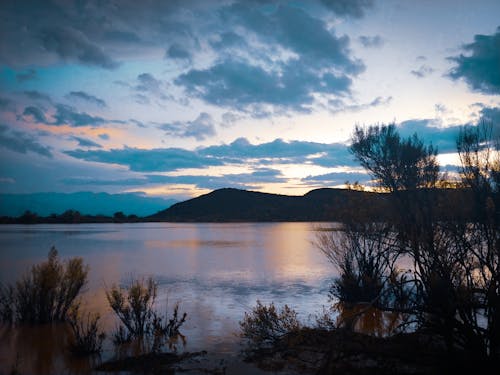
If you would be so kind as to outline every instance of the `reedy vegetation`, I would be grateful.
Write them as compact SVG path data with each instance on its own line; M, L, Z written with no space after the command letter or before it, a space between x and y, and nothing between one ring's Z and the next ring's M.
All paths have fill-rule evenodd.
M154 352L159 351L164 344L179 335L179 329L186 320L187 314L183 313L179 318L178 304L175 305L170 319L168 319L168 313L164 316L157 313L154 308L155 302L157 295L158 284L151 278L145 279L139 279L133 280L127 288L120 287L115 285L105 291L110 306L120 320L121 324L118 328L114 335L114 342L117 344L138 340L143 344L149 346L149 351Z

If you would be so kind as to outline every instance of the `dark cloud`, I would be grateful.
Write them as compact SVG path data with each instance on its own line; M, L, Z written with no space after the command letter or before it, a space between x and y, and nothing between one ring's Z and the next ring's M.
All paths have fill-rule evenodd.
M360 18L364 16L366 11L372 8L375 0L321 0L322 3L328 8L340 16L350 16L356 18Z
M242 36L233 32L220 33L219 40L212 41L212 46L217 49L233 48L231 53L221 55L214 65L203 69L192 69L178 77L174 83L183 87L189 95L200 98L211 104L252 112L257 116L266 115L266 105L281 110L309 111L315 100L315 94L341 96L350 94L352 78L364 70L364 64L351 56L348 36L339 37L321 20L312 16L300 8L282 4L274 6L256 6L243 1L223 8L220 12L221 19L226 25L245 29L246 43L242 43ZM293 57L286 59L279 54L279 49L293 52ZM259 47L248 46L248 40L255 40Z
M0 97L0 110L3 110L8 108L11 103L11 100L3 97Z
M148 95L164 100L168 99L168 97L163 90L164 86L163 82L155 78L152 74L148 73L143 73L137 76L138 84L133 88L140 93L135 95L138 100L139 104L149 104L149 100Z
M29 106L25 108L23 112L23 116L30 117L36 122L39 123L44 123L44 124L48 122L43 111L39 108L34 106Z
M235 47L238 48L243 48L247 46L246 40L240 35L232 31L226 31L218 34L218 39L211 42L212 47L218 50L222 50Z
M377 48L383 46L384 42L384 41L381 36L377 35L372 37L370 36L360 36L358 39L361 44L365 47L370 48Z
M481 121L485 121L486 122L495 124L500 127L500 108L498 107L483 107L480 111Z
M196 119L192 121L182 122L179 121L160 125L159 128L165 131L169 135L185 138L192 137L199 141L203 140L210 137L213 137L216 133L212 117L208 113L202 112Z
M9 129L7 125L0 124L0 147L2 147L18 153L26 154L29 152L35 153L45 157L52 158L52 154L49 147L41 144L31 135L27 133L21 131Z
M346 144L340 143L327 144L303 141L291 141L287 142L281 139L277 139L271 142L254 145L244 138L239 138L227 145L211 146L198 150L200 154L221 159L228 163L244 163L250 160L258 160L260 164L271 163L294 164L311 164L324 166L353 165L353 157L348 153Z
M425 119L411 119L413 120L404 121L397 125L401 135L405 137L411 136L415 134L427 144L431 143L435 146L437 146L440 153L456 152L456 140L462 126L450 126L446 127L438 126L435 120Z
M49 95L46 94L35 90L32 90L28 91L24 91L23 94L28 98L35 101L40 101L50 103L52 103L52 100Z
M104 33L103 38L108 41L115 43L115 42L120 43L128 44L133 43L133 44L142 42L141 38L135 33L131 31L111 30L109 30Z
M457 65L451 69L449 76L453 79L464 79L471 89L488 94L500 94L500 26L494 35L475 35L473 43L463 45L463 49L468 55L461 54L458 56L448 58Z
M200 148L195 151L173 148L154 149L150 150L133 148L113 149L108 151L102 150L79 150L66 151L65 153L73 157L84 160L104 163L117 164L128 166L130 170L142 172L166 172L189 168L205 168L211 166L217 166L237 164L257 164L261 166L272 164L302 164L317 165L329 167L336 166L355 165L353 158L349 153L345 144L337 143L329 144L301 141L292 141L288 142L278 139L271 142L254 145L244 138L240 138L229 144L205 147ZM271 173L266 168L267 173Z
M349 89L352 81L348 76L344 75L337 76L332 73L319 73L311 71L308 67L297 61L292 61L282 67L281 71L267 71L261 67L253 65L246 61L227 60L205 70L191 70L177 78L176 83L184 87L188 94L202 99L211 104L242 110L247 110L253 106L270 104L285 109L293 109L299 111L308 111L308 106L314 102L313 94L320 93L342 95L349 93Z
M83 91L73 91L66 95L67 98L72 99L82 100L84 101L103 108L107 107L106 102L102 99L98 98Z
M17 82L22 83L28 81L38 79L36 70L32 69L28 69L27 71L20 73L16 74L16 78Z
M110 136L106 133L102 133L98 135L99 138L103 140L109 140L110 138Z
M100 117L92 116L84 112L80 112L76 111L73 107L62 104L55 104L56 112L54 116L55 121L48 124L53 125L67 125L76 127L85 126L98 126L103 124L107 121Z
M145 175L141 178L113 179L83 178L79 177L63 179L63 183L69 185L83 185L106 186L142 186L154 184L174 184L193 185L198 188L209 189L216 189L226 187L230 187L244 189L258 188L258 185L264 183L273 183L286 182L287 180L282 176L280 171L273 169L262 168L249 173L229 174L220 176L198 175L180 175L176 176L158 175Z
M93 65L108 69L113 69L117 67L118 63L105 53L101 47L90 41L82 31L76 30L69 26L63 27L58 26L47 28L41 32L40 37L43 47L48 51L54 52L63 60L76 61L86 65Z
M166 57L174 59L180 59L191 60L191 53L186 49L180 45L176 43L173 43L169 48L166 53Z
M429 66L424 64L425 65L421 65L418 69L414 70L411 70L411 74L418 78L422 78L426 77L431 74L435 71L432 67Z
M214 166L223 165L223 162L217 159L201 155L196 152L177 148L153 149L149 149L127 148L121 149L112 149L108 151L100 150L83 150L79 149L70 151L65 151L66 154L79 159L95 162L124 165L128 166L130 170L142 172L154 172L173 171L186 168L204 168L208 166Z
M101 148L103 147L99 144L91 140L84 138L82 138L77 136L73 136L69 139L76 141L80 147L92 147Z

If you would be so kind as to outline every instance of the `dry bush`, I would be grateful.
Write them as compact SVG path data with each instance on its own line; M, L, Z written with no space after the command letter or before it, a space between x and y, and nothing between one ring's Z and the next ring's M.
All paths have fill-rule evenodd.
M301 325L297 317L297 312L286 305L278 311L273 302L268 306L264 305L258 300L257 304L250 313L245 313L244 319L240 323L240 327L242 331L241 336L246 339L251 347L261 347L270 346L276 343L286 335L292 332L296 332L301 329Z
M70 344L70 350L74 353L79 355L96 354L100 353L102 349L102 344L105 337L105 333L99 330L99 326L98 323L100 318L99 314L88 313L84 315L80 312L78 306L69 310L67 320L73 334L73 338Z
M157 283L151 277L145 280L141 279L133 280L127 288L120 287L115 285L106 291L106 296L110 306L117 316L121 323L114 335L114 340L115 344L120 344L137 339L148 345L151 351L159 351L162 346L169 340L178 335L180 328L186 320L187 314L183 313L180 317L177 304L175 307L170 319L167 312L163 317L157 313L154 308L158 287Z
M83 259L78 257L70 259L65 262L61 262L56 249L53 246L49 252L47 261L32 267L14 286L10 285L0 288L0 296L2 300L0 307L1 319L7 322L30 323L34 324L64 321L70 308L74 303L77 297L86 282L89 268L83 265Z

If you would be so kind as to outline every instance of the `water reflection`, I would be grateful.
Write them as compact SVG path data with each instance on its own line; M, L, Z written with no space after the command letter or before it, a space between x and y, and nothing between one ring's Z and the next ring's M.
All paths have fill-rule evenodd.
M68 342L70 333L69 328L65 324L59 323L60 324L32 325L21 325L14 328L4 326L0 328L0 335L2 344L0 348L0 356L2 365L0 371L6 371L6 373L17 371L22 374L38 374L42 375L70 373L76 375L89 373L90 369L99 363L100 359L99 356L81 357L77 357L68 351Z
M32 265L46 259L48 250L55 245L62 259L81 255L90 267L89 280L82 300L84 311L99 312L102 326L108 334L116 329L117 322L107 304L103 287L125 282L132 277L152 276L160 282L158 300L160 311L180 301L180 310L188 312L188 319L181 331L188 338L186 343L178 342L179 350L195 351L204 349L224 353L235 353L239 351L238 324L245 312L250 310L258 299L265 303L287 304L297 310L304 319L328 303L327 292L333 276L333 268L312 244L315 234L311 223L152 224L18 225L3 225L0 234L0 282L13 282ZM92 364L82 359L75 359L65 348L68 333L64 325L14 330L2 328L0 346L0 374L9 372L18 352L22 364L28 370L21 373L43 374L67 372L77 374L88 372ZM110 358L116 355L108 338L102 358Z
M404 316L400 313L383 311L366 304L349 304L337 303L334 308L338 312L337 325L358 332L379 337L385 337L396 333L398 329L404 321Z

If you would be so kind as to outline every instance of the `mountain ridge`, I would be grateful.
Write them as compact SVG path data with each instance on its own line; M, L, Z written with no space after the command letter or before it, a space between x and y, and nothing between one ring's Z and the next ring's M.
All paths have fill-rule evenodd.
M350 210L358 208L363 200L369 199L371 207L370 214L375 214L375 211L381 212L386 198L384 194L343 189L320 188L312 190L301 196L297 196L267 193L228 188L222 188L188 200L174 204L170 207L145 218L151 221L203 222L260 221L324 221L339 220L347 216Z

